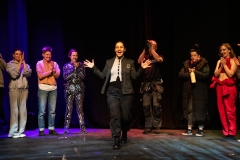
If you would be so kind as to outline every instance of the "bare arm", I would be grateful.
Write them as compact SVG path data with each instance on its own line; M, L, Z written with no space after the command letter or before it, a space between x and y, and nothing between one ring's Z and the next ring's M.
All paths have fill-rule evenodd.
M52 75L52 70L51 70L44 72L43 71L42 67L40 63L37 63L36 68L37 74L39 79L41 80Z
M163 58L157 53L156 52L154 49L151 49L150 52L155 60L160 63L164 62L163 61Z
M214 75L215 77L219 77L220 74L223 67L221 64L221 67L219 67L220 61L219 59L218 61L215 68Z
M54 64L52 73L56 80L57 79L58 79L60 75L60 69L57 63L55 62L53 62Z
M233 77L235 74L237 70L237 66L233 59L230 60L231 65L231 69L230 70L226 64L223 65L223 66L228 77Z

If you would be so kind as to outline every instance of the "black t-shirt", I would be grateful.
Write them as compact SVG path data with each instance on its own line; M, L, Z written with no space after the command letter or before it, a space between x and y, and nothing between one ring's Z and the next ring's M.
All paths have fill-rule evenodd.
M159 63L151 56L148 58L152 61L151 66L151 67L146 68L144 72L143 78L147 81L150 81L155 80L159 78L160 79L162 78L161 71L161 63Z

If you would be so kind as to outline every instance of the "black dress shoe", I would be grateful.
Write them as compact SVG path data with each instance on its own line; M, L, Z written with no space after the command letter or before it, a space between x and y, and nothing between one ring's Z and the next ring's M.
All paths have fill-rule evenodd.
M59 133L54 130L49 130L49 134L52 135L59 135L57 134Z
M120 141L119 137L115 137L114 139L114 143L113 148L115 150L120 149Z
M44 131L39 131L39 136L45 136Z

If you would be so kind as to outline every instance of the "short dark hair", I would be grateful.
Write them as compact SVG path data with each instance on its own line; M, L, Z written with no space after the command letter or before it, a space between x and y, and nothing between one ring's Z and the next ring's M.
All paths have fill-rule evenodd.
M20 51L22 54L22 51L18 48L17 48L13 51L13 55L16 51Z
M72 52L77 52L77 50L75 49L70 49L70 50L68 54L69 58L71 56Z
M192 52L197 52L198 55L201 55L202 54L200 49L200 45L196 43L197 44L194 44L190 50L190 54Z
M43 53L48 52L46 51L52 52L52 48L48 46L45 46L42 50Z

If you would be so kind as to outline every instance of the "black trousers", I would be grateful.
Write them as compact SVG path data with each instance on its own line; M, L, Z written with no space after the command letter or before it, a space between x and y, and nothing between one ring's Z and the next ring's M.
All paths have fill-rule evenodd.
M132 94L128 94L126 95L122 94L122 90L118 88L111 86L109 86L107 93L107 100L110 111L110 123L109 123L112 136L113 137L120 137L121 135L121 131L124 132L126 132L130 130L130 121L132 117L130 112L132 103L133 96Z

